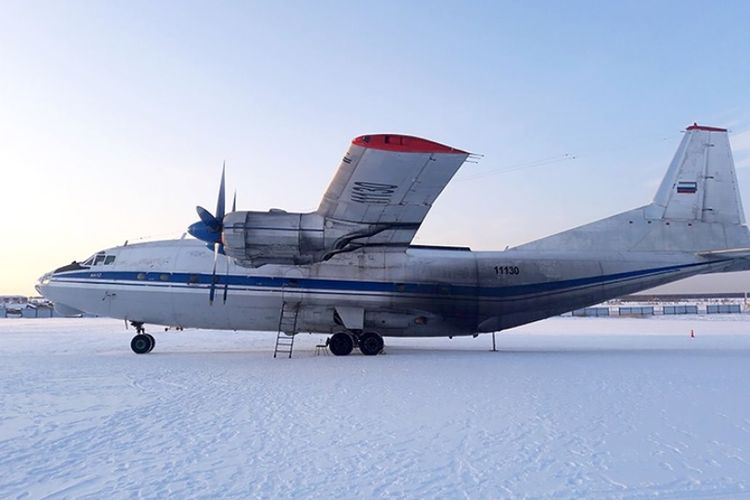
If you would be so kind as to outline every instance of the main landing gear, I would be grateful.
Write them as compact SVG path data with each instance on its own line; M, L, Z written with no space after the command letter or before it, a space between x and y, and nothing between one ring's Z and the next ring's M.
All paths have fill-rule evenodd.
M142 322L136 322L134 321L130 323L135 327L137 334L131 341L131 348L134 353L139 354L145 354L151 352L155 346L155 338L145 332L145 328Z
M367 355L376 355L383 351L384 343L382 336L374 332L365 332L360 334L350 331L343 331L335 334L330 337L328 344L330 351L337 356L344 356L349 355L352 351L356 342L362 354Z

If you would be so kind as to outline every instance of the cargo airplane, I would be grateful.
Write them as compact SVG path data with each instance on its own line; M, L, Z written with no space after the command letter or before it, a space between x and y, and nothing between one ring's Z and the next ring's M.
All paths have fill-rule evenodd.
M277 331L277 339L304 331L329 334L327 346L334 355L349 355L356 346L364 355L376 355L384 349L383 336L422 337L472 335L503 330L695 275L750 269L750 234L746 226L727 130L694 124L688 127L652 203L601 220L502 251L472 251L468 248L415 246L410 243L435 200L470 154L465 151L416 137L395 134L367 135L353 139L316 211L296 214L276 209L265 212L226 210L223 173L215 214L198 206L199 221L188 228L194 238L132 244L103 250L81 262L74 262L40 277L37 290L64 311L89 313L123 319L137 328L130 348L139 355L153 350L155 338L145 332L144 324L211 329Z

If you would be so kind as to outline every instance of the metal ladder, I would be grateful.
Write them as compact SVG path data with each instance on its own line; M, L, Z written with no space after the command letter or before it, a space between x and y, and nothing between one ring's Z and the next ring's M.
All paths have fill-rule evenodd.
M288 354L288 358L292 357L293 348L296 331L297 320L300 304L299 302L285 302L282 303L276 342L274 352L274 359L280 354Z

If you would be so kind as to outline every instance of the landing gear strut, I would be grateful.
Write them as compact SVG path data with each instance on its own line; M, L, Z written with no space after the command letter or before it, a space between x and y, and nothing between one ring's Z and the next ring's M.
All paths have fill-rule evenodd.
M356 343L362 354L370 356L379 354L384 349L384 342L382 336L374 332L367 332L359 334L349 331L335 333L328 341L328 346L331 352L337 356L345 356L351 353Z
M130 321L131 326L133 326L136 330L137 334L145 334L145 327L143 322L135 321Z

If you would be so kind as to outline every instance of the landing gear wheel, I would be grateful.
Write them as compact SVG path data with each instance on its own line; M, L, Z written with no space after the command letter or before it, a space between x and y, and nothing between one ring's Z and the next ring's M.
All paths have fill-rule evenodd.
M143 334L148 337L150 341L150 346L147 352L151 352L155 346L156 344L155 339L152 335L148 334Z
M131 348L135 354L144 354L150 352L153 348L155 344L155 340L151 335L145 334L139 334L134 337L131 341Z
M333 354L337 356L345 356L350 354L354 346L353 338L348 333L340 332L333 335L330 339L328 347Z
M359 337L359 348L362 354L370 356L379 354L384 349L384 343L383 339L379 334L372 332L366 332Z

